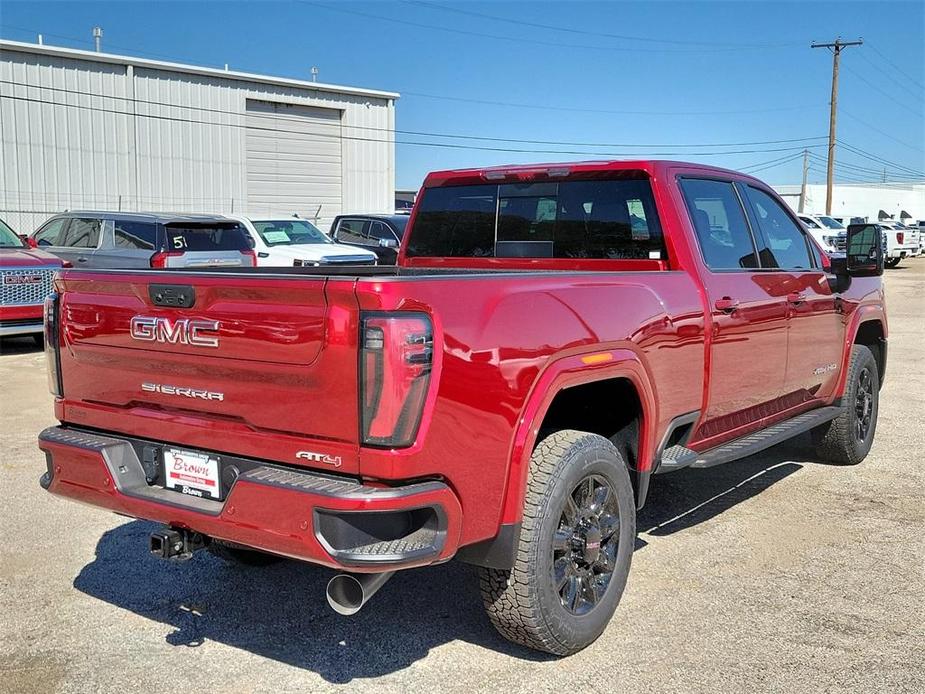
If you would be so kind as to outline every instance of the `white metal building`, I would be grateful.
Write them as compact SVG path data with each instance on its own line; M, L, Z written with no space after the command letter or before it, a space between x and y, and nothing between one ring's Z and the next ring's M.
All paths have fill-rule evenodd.
M871 221L878 220L881 211L899 222L904 212L910 216L902 221L917 220L925 220L925 181L906 183L859 183L855 184L837 183L833 186L833 197L832 214L836 216L848 216L863 217ZM808 184L804 211L810 214L825 214L826 184ZM801 185L777 185L773 187L794 210L798 210Z
M0 216L20 232L29 232L46 217L69 208L192 212L297 214L316 219L323 230L341 212L392 212L394 208L395 151L394 135L396 93L326 84L11 41L0 41Z

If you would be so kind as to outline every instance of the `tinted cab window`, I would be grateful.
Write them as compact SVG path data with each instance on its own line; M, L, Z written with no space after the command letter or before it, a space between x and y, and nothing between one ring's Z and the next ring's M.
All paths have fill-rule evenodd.
M372 242L377 242L380 240L385 240L393 242L397 244L398 239L392 230L384 222L378 221L374 221L370 223L369 232L369 236Z
M762 252L762 264L767 267L808 270L814 267L805 235L798 225L775 199L765 191L751 186L744 186L752 215L767 252Z
M419 204L414 230L409 241L407 255L414 257L536 257L590 259L659 259L664 257L662 234L649 182L645 179L617 179L438 187L426 189Z
M139 250L154 251L157 243L157 226L152 222L117 220L114 223L114 242L116 248Z
M727 181L685 178L680 183L706 266L713 270L758 268L757 255L743 210L733 184Z
M365 220L355 219L340 219L335 230L336 241L348 244L370 245L369 232L369 222Z

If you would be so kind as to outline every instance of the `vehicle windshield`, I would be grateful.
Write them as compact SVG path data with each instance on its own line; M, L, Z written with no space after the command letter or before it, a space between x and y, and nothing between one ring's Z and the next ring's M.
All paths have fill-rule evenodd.
M22 248L24 245L14 231L1 220L0 221L0 247L5 248Z
M828 228L831 229L844 230L846 227L831 217L825 216L821 216L817 218Z
M272 221L252 221L253 225L264 242L269 246L313 244L328 244L333 243L327 236L311 223L303 220L274 220Z

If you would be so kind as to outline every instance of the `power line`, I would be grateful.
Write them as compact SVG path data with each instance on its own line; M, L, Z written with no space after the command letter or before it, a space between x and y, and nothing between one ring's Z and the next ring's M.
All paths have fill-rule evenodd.
M553 145L585 147L624 147L631 148L664 147L696 148L707 147L723 147L794 143L825 139L823 136L744 142L720 143L647 143L643 144L629 143L607 143L537 140L461 134L457 133L443 133L341 124L340 127L362 130L420 136L526 144ZM27 85L11 80L0 79L0 84L7 84L20 88L52 91L77 95L83 97L109 99L130 103L151 105L236 116L225 109L221 109L125 96L94 93L90 94L85 90L39 85ZM263 117L262 114L248 114L252 117Z
M723 48L732 50L743 49L751 50L768 48L791 47L803 44L794 42L769 44L730 43L660 39L585 30L526 21L522 19L514 19L453 7L432 2L424 2L417 0L403 0L405 4L421 6L429 9L443 11L516 25L580 35L600 37L628 41L632 41L678 45Z
M792 153L767 161L744 166L739 168L740 171L747 173L756 172L766 168L771 168L788 163L802 156L802 153Z
M925 85L909 75L893 62L875 46L868 43L868 46L883 60L897 72L905 77L921 89L925 89Z
M836 162L836 168L849 169L866 174L872 174L880 176L883 171L888 171L885 168L877 169L844 162ZM904 179L915 180L920 180L924 177L908 173L903 173L890 170L887 172L894 178L900 180ZM824 158L810 151L809 156L823 165L826 161Z
M898 139L892 135L880 129L842 109L841 113L846 116L873 131L878 133L891 140L906 147L925 153L925 149L908 143Z
M664 111L640 110L619 110L553 106L542 104L535 104L520 102L510 102L459 97L401 90L401 94L417 97L485 105L532 109L547 111L589 113L611 115L670 116L701 116L724 115L737 115L802 111L818 108L828 104L821 103L811 106L799 106L713 111L682 111L678 110Z
M912 113L920 118L923 112L915 110L906 104L899 98L887 92L877 85L870 81L861 74L850 68L846 67L846 70L871 88L880 93L890 100L890 107L898 106Z
M442 31L467 36L472 36L510 42L537 45L562 49L563 48L620 52L676 53L689 54L697 52L721 52L742 49L718 48L696 48L680 49L658 48L646 48L622 46L607 46L563 43L558 41L547 41L481 32L409 20L323 4L306 0L300 0L305 4L321 9L353 15L403 25L432 30Z
M866 63L886 77L901 89L906 90L910 89L908 85L896 79L891 71L883 68L871 60L862 53L859 53L860 56Z
M916 175L925 177L925 173L896 163L873 154L839 139L838 143L858 155L880 163L889 165L897 169L906 171Z
M823 104L768 108L713 111L686 111L675 109L664 111L599 109L575 107L560 107L545 105L476 99L403 90L398 89L402 96L412 96L437 100L516 108L522 108L564 112L570 112L615 115L666 116L684 117L691 116L734 115L804 111L823 107ZM121 48L138 54L165 59L182 64L188 63L190 59L142 51L113 44L107 44L117 48ZM85 40L78 37L45 33L32 29L3 25L3 28L11 28L31 34L38 34L80 42ZM205 64L206 67L220 68L222 66Z
M280 134L309 135L315 138L332 138L353 141L384 143L393 142L397 145L422 146L427 147L532 154L558 154L574 156L639 157L640 153L594 152L567 150L504 148L462 144L391 140L386 138L376 138L337 134L319 133L310 133L279 128L270 128L238 123L218 123L209 121L152 114L145 114L80 104L70 104L41 99L0 94L0 98L71 108L166 121L189 123L229 128L243 128ZM791 151L795 149L803 149L804 145L794 147L763 148L707 152L697 151L693 153L699 156L722 156L736 154ZM645 158L669 156L686 156L692 152L649 152ZM824 145L807 145L812 148Z

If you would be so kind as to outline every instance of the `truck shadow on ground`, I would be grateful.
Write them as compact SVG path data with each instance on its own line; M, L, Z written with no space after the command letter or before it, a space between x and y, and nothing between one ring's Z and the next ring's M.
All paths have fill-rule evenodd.
M165 640L176 647L195 648L209 639L317 673L332 684L380 676L407 668L441 645L459 639L524 660L544 661L553 658L515 646L498 636L483 613L474 569L457 562L396 574L358 615L348 618L337 615L327 605L323 591L334 571L293 561L262 568L246 568L228 564L202 551L190 562L174 564L155 559L147 553L148 536L157 525L133 520L106 533L98 543L95 560L83 568L73 585L86 594L174 628ZM732 506L754 496L802 467L801 447L785 444L758 456L710 470L677 472L657 479L647 505L638 518L641 533L668 535L710 520ZM642 538L636 549L646 546Z

